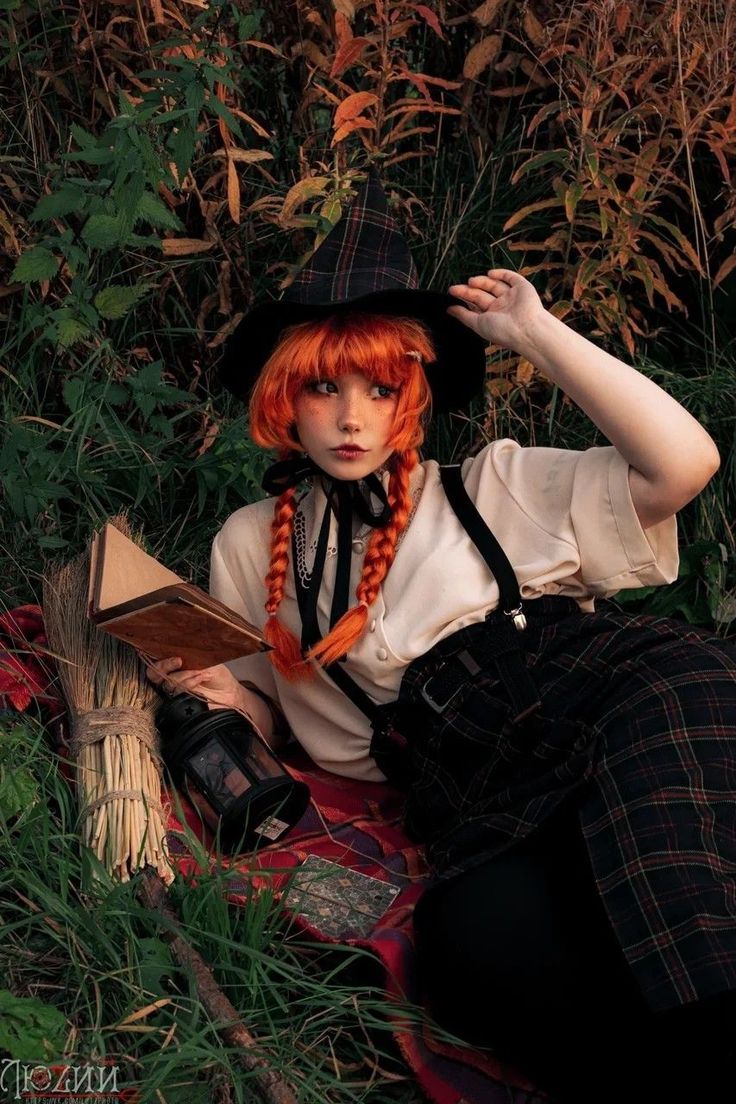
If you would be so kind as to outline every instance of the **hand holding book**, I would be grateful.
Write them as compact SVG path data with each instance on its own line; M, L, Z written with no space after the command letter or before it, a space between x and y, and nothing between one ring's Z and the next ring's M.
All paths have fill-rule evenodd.
M260 630L199 588L181 579L108 522L93 539L90 570L89 615L99 628L130 644L149 660L159 660L179 656L186 670L200 671L242 656L270 649Z

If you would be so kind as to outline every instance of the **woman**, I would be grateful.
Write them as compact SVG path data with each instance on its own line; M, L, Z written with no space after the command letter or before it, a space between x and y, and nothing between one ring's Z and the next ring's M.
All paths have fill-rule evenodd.
M450 288L441 314L425 292L406 290L387 300L385 282L340 293L315 286L330 266L314 262L302 282L314 297L276 317L272 303L262 351L250 349L258 369L250 407L253 439L281 453L264 485L279 498L244 507L229 518L212 545L212 593L262 628L274 651L199 672L182 671L175 656L148 671L152 678L248 713L268 737L280 715L317 764L369 782L401 776L408 787L407 826L426 843L436 878L415 912L417 950L431 1008L440 1022L474 1043L494 1046L563 1099L646 1099L663 1086L672 1098L705 1067L714 1087L731 1071L724 1032L736 1026L736 777L729 737L736 737L736 655L726 643L667 619L631 618L604 601L621 588L671 582L677 574L675 513L705 486L720 463L713 441L691 416L652 382L576 334L545 310L532 285L517 273L495 269ZM525 356L588 414L612 445L580 453L494 441L451 478L417 455L431 401L446 406L472 391L470 361L489 341ZM345 264L346 232L340 237L337 270L355 275L361 264ZM679 1049L676 1078L667 1057L671 1039ZM365 193L357 201L359 226L367 225Z

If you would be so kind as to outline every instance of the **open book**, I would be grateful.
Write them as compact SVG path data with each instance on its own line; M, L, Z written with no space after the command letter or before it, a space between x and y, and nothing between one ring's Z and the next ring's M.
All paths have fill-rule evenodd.
M147 553L109 522L92 538L89 589L89 616L100 628L134 647L152 660L181 655L184 669L200 669L270 648L260 631L229 608L196 586L186 582Z

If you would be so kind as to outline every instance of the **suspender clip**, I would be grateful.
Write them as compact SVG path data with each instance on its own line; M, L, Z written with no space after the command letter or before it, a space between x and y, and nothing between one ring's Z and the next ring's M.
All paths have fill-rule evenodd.
M522 608L521 602L515 609L508 610L504 610L505 616L512 618L514 626L518 631L524 631L527 627L527 620Z

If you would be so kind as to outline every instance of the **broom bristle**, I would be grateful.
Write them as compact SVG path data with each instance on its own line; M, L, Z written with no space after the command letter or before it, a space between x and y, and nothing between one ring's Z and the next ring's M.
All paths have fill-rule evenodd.
M142 800L120 797L105 802L84 817L82 828L84 842L91 847L113 875L125 881L138 866L150 862L167 882L172 876L165 850L166 815L161 804L161 774L157 758L137 736L112 731L99 741L79 747L75 760L83 808L119 790L138 792ZM59 656L59 676L74 727L80 715L110 708L138 710L155 735L154 710L159 696L146 676L136 650L99 630L87 615L90 557L88 549L69 563L47 571L43 586L44 616L50 648ZM109 520L128 537L140 544L141 539L132 534L127 515L119 515Z
M94 709L94 681L89 674L97 670L102 647L101 635L87 617L87 594L89 567L89 552L85 551L67 564L55 567L45 574L43 584L44 621L50 646L60 658L59 675L67 704L76 714Z

